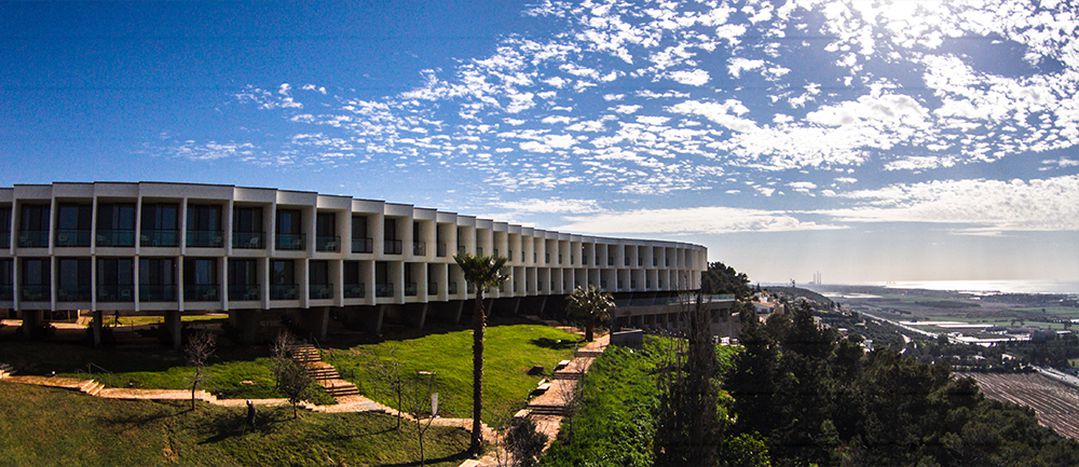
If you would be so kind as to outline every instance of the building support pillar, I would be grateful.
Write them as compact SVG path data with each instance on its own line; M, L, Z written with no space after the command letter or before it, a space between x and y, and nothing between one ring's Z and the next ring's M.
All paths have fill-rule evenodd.
M179 350L182 345L182 334L181 313L178 311L166 311L164 318L164 326L170 337L170 344L174 350Z
M455 316L452 324L460 324L461 319L466 301L467 300L460 300L457 305Z
M424 328L428 311L428 303L419 303L417 304L412 304L404 305L403 310L402 310L406 320L414 327L421 330Z
M244 310L237 310L230 312L230 324L235 328L237 337L240 343L249 344L255 343L258 338L260 323L259 310L254 310L246 309Z
M514 305L513 314L514 316L518 316L522 299L518 297L514 299Z
M103 312L100 310L96 310L92 312L92 320L90 324L92 337L92 347L97 348L101 347L103 319Z
M326 338L328 330L329 318L329 307L315 307L304 310L302 314L304 327L308 333L317 339L321 340Z
M34 338L35 329L41 325L44 321L44 310L21 310L22 324L22 331L24 338L29 339Z

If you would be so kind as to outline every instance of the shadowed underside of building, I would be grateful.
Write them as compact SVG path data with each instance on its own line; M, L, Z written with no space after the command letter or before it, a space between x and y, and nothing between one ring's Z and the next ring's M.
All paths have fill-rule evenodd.
M460 253L505 256L510 279L500 287L486 292L493 313L561 317L565 298L575 287L595 286L615 294L620 300L664 300L700 286L700 274L707 266L707 250L702 246L677 242L588 236L544 230L410 205L307 192L233 186L151 182L57 183L46 185L20 185L0 189L0 307L30 328L53 318L81 312L93 315L97 340L103 315L161 315L177 344L183 313L228 312L230 327L244 340L264 339L269 329L284 322L323 337L331 321L378 334L387 320L422 328L429 321L459 322L471 315L473 293L452 256Z

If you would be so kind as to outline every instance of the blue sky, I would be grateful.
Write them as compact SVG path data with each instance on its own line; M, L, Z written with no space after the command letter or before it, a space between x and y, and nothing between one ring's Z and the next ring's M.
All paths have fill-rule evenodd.
M713 260L723 260L761 280L805 279L820 270L827 281L962 279L1079 279L1079 46L1075 5L1063 1L799 0L795 1L596 2L278 2L0 3L0 184L98 180L191 181L301 189L410 203L582 233L670 238L706 244Z

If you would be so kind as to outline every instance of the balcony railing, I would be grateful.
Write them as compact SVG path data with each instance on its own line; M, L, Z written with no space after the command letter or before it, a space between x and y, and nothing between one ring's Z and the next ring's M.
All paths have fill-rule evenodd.
M436 243L436 256L439 257L445 257L446 255L447 248L445 243L439 242L440 243Z
M273 284L270 290L272 300L294 300L298 298L298 288L296 285L280 284Z
M397 255L402 254L402 241L398 240L384 240L384 254L393 254Z
M25 285L25 284L20 287L20 298L22 301L33 302L45 302L51 300L50 292L50 286L46 285Z
M101 230L99 229L96 235L96 245L100 247L134 247L135 241L135 231L126 229L109 229Z
M263 232L240 232L234 231L232 234L232 247L238 249L265 249L265 237Z
M458 282L454 281L448 283L448 293L451 295L457 295L459 290L458 286Z
M327 252L338 252L340 249L340 236L316 236L316 251Z
M413 297L417 295L418 286L416 282L409 282L405 284L404 290L405 296Z
M218 231L194 231L190 230L186 232L186 246L191 247L220 248L224 246L224 236L222 232Z
M306 247L306 238L304 234L276 233L276 249L289 251L302 250Z
M89 229L85 230L72 230L62 229L64 230L57 230L55 247L90 247L91 232Z
M625 257L627 258L624 258L624 266L625 266L629 267L631 262L629 257Z
M476 252L477 256L483 256L483 253L484 251L482 246L477 246L476 248Z
M49 244L49 232L46 230L19 230L18 247L37 248L46 248Z
M309 289L309 299L328 299L333 298L333 293L334 291L333 284L329 283L325 284L310 284Z
M179 232L176 230L144 230L140 231L140 245L143 247L175 247L179 245Z
M13 286L9 285L0 285L0 301L13 301Z
M423 242L413 242L413 256L426 256L426 244Z
M230 284L228 292L229 300L234 301L257 301L261 299L260 289L257 284Z
M184 289L184 301L203 302L207 302L220 300L219 290L220 290L218 285L210 284L185 284Z
M545 253L545 264L550 264L550 255L549 253Z
M370 238L352 238L351 243L351 249L352 253L364 253L368 254L373 252L373 240Z
M344 291L344 298L365 298L366 294L366 289L364 283L360 283L356 284L346 284Z
M80 287L60 287L57 291L57 300L61 302L88 302L91 300L92 292L91 287L87 286Z
M139 286L139 302L164 302L175 301L177 296L175 285L163 285L145 284Z
M385 284L376 284L376 297L382 298L394 296L394 287L392 283L387 283Z
M458 255L462 255L466 254L466 247L463 245L458 245L457 248L457 253Z
M429 282L428 285L427 294L430 295L437 295L438 293L438 283L436 282Z
M98 284L96 292L98 302L132 302L134 299L134 285L106 285Z
M498 248L494 248L493 251L493 256L498 257L499 255L499 250Z

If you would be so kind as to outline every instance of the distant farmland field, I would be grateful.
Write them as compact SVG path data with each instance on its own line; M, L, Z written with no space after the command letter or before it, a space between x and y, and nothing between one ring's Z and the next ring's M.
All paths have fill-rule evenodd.
M995 400L1013 403L1030 407L1036 412L1039 423L1073 439L1079 439L1079 390L1038 373L1014 374L990 373L957 373L957 376L968 376L975 379L986 396Z

